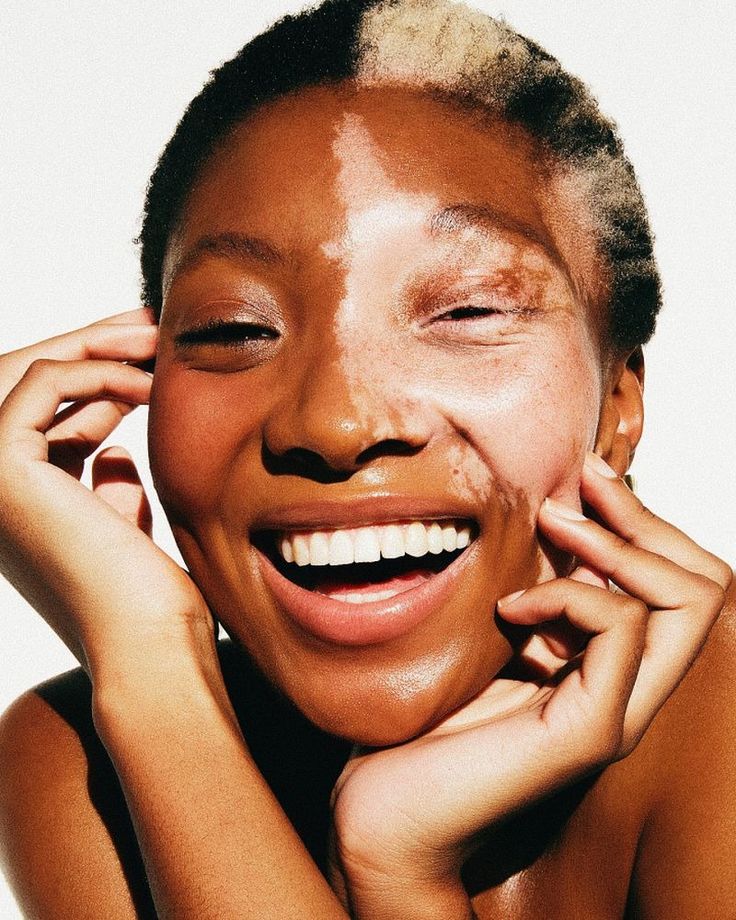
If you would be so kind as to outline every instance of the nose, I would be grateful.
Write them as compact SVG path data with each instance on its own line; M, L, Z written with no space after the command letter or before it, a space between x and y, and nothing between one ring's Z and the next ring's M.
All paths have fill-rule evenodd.
M395 379L390 388L375 376L364 372L359 379L347 372L341 361L323 353L274 407L264 426L263 455L266 466L274 473L291 473L324 482L344 480L370 462L385 456L415 454L429 443L434 429L430 413L400 394Z

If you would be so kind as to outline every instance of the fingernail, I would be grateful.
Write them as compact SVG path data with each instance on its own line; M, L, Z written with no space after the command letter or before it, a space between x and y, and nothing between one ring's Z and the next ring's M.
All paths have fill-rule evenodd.
M591 452L587 452L585 460L585 466L589 469L606 478L611 479L619 479L618 475L600 456Z
M497 605L508 606L510 605L525 593L525 588L514 592L508 595L501 598L497 600Z
M546 498L543 505L544 509L553 515L571 521L582 522L587 520L585 516L576 510L550 498Z

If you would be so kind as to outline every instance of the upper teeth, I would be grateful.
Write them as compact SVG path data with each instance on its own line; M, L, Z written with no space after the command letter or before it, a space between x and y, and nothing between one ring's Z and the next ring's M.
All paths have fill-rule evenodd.
M365 562L375 562L382 558L393 559L404 556L421 557L428 553L437 554L466 547L471 542L470 526L449 521L414 521L407 523L395 523L329 531L315 531L281 534L276 542L281 554L287 562L295 562L298 566L315 565L341 565Z

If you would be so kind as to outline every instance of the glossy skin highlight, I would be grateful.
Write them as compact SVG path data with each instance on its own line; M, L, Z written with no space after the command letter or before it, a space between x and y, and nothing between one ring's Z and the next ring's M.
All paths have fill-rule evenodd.
M558 575L570 561L549 557L536 538L536 517L545 496L576 505L583 455L601 436L599 421L616 428L601 356L598 314L583 292L597 286L598 268L589 251L579 256L573 242L581 228L556 220L555 191L530 140L506 125L484 126L472 115L408 90L341 87L299 93L257 112L212 160L194 189L168 253L159 351L151 401L150 448L155 481L182 553L210 608L268 676L314 723L329 731L370 745L402 741L429 727L483 689L509 659L513 650L493 619L498 597ZM366 502L365 523L372 522L371 500L390 517L391 502L475 521L479 536L469 551L474 555L451 599L407 634L383 644L355 648L317 641L295 626L266 587L251 535L282 523L292 507L321 501L333 509ZM213 321L250 323L262 330L246 342L187 344L191 329Z

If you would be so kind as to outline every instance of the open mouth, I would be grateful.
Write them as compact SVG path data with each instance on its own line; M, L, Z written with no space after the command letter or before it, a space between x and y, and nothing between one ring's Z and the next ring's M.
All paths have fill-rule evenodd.
M399 522L347 529L302 531L269 531L254 535L254 542L269 559L280 574L298 587L348 604L364 604L383 601L419 586L441 572L457 559L474 540L476 529L474 523L455 519Z

